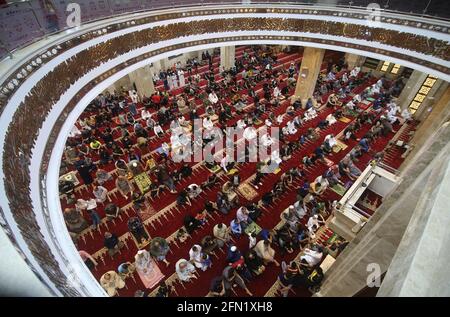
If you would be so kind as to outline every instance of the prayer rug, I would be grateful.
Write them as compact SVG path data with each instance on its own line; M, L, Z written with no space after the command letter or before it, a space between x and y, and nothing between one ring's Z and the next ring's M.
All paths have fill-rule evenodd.
M339 195L342 196L343 196L347 190L345 187L340 184L337 184L333 186L330 188Z
M345 150L348 146L344 143L339 140L337 140L337 144L333 147L333 152L336 153L340 152L341 150Z
M325 161L327 166L330 167L336 164L331 160L327 158L324 158Z
M249 224L244 231L247 235L249 235L253 233L258 234L262 231L261 227L255 222L253 222Z
M68 173L61 176L59 179L60 180L68 181L73 183L75 185L73 186L78 186L80 183L76 175L77 172L76 171L72 171Z
M238 189L239 193L246 199L250 201L251 201L257 197L258 195L257 191L249 184L248 183L244 183L240 185L239 184Z
M156 214L158 212L150 205L148 205L145 209L140 211L139 214L141 218L142 222L144 222L152 216Z
M145 226L143 226L144 229L146 233L149 238L148 240L143 239L142 241L138 242L136 238L133 234L130 234L138 249L143 249L147 247L150 244L151 238Z
M211 168L206 168L213 173L217 173L221 171L221 169L219 165L215 165Z
M348 123L352 120L346 117L343 117L338 120L344 123Z
M135 182L139 189L140 189L141 193L146 193L150 188L151 183L152 183L146 172L139 174L134 177Z
M227 174L228 175L232 175L236 173L237 171L238 173L238 170L234 168L230 170L229 170Z

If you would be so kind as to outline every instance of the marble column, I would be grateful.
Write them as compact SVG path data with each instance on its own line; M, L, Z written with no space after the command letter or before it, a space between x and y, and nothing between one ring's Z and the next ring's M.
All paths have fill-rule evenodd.
M414 99L416 95L426 78L427 78L428 74L421 72L415 69L411 74L397 100L397 104L402 110L409 107L410 103Z
M149 96L155 92L155 88L153 83L152 76L153 75L151 71L150 66L146 66L136 70L129 74L129 76L131 83L135 85L139 96L140 96L141 100L145 96L149 97Z
M423 189L425 194L415 210L382 283L376 297L403 297L407 296L426 297L435 297L450 296L450 285L448 281L450 277L450 254L448 247L450 240L450 216L448 210L450 203L450 164L450 144L447 144L440 153L440 160L435 160L433 169L430 176L430 181Z
M320 73L321 67L323 61L325 50L316 48L306 47L303 52L303 56L299 74L293 99L300 99L303 105L305 105L308 98L312 97L318 77Z
M220 64L225 70L229 70L231 68L235 66L235 46L226 46L220 48Z
M130 90L133 88L132 83L129 76L127 75L126 75L114 83L115 90L119 93L122 89L123 88L128 91L129 90Z
M444 82L435 94L436 100L431 107L431 111L426 111L427 116L423 118L416 130L409 144L413 148L400 168L400 170L403 170L403 166L407 166L425 144L429 142L437 132L437 128L443 125L446 121L450 120L450 87L448 83Z
M345 61L348 65L348 69L352 69L355 67L360 67L364 64L366 57L360 55L348 53L346 53L345 56Z
M382 204L355 238L350 243L327 272L320 291L314 296L353 296L367 286L370 276L380 276L388 270L409 225L413 214L420 214L430 196L435 189L442 161L447 163L450 134L450 125L446 123L428 143L421 148L419 153L400 175L402 181L391 195L387 196ZM378 273L371 270L375 265L379 268Z

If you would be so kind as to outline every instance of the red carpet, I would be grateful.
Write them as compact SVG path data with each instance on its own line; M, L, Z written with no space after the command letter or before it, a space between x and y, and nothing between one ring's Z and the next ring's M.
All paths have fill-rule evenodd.
M217 191L226 180L226 176L222 176L214 189L204 192L193 201L193 205L188 208L174 206L162 216L145 226L152 238L158 236L166 238L172 235L183 225L183 216L189 213L193 215L203 208L205 200L215 201ZM216 214L200 229L196 231L183 243L171 244L171 250L166 259L171 263L169 267L159 261L158 265L167 278L175 273L174 265L181 258L188 258L188 252L192 245L199 242L207 234L212 234L212 227L219 222L229 224L236 214L236 208L227 215ZM313 152L316 147L320 145L326 135L332 133L336 135L345 129L349 123L338 122L320 132L320 138L315 142L308 141L299 149L294 152L291 159L279 165L282 171L275 175L270 173L264 177L257 196L252 202L257 202L263 193L269 191L282 174L290 168L301 165L302 157ZM78 249L94 254L103 248L103 233L108 230L120 237L128 232L126 224L129 216L135 216L135 211L131 208L119 218L101 225L99 230L91 230L78 240ZM213 267L204 272L199 272L199 279L181 285L178 281L173 285L178 296L204 296L208 293L210 281L216 276L220 276L225 265L225 248L216 252L216 257L212 257ZM298 179L291 187L283 193L279 201L274 202L272 206L263 209L263 214L257 221L262 228L272 229L280 222L280 212L296 201L296 191L302 182ZM138 250L133 240L129 238L126 242L126 247L112 260L106 253L98 260L99 264L92 273L98 280L106 271L116 270L120 263L134 260L134 256ZM270 265L262 275L247 285L254 296L263 296L276 281L281 268ZM200 184L211 174L205 167L192 163L194 173L175 186L180 190L192 183ZM390 134L386 137L380 137L371 144L371 151L363 155L356 165L363 170L370 160L372 154L385 148L394 135ZM325 107L320 111L318 116L301 127L296 134L285 138L289 141L295 140L310 127L316 127L318 122L334 111ZM176 195L165 190L156 201L151 201L151 205L157 212L175 203ZM126 280L126 288L118 291L120 296L132 296L136 290L145 288L136 273L132 278ZM383 161L390 166L398 168L402 161L401 152L391 147ZM256 169L256 163L242 163L237 166L242 182L252 177ZM288 68L291 62L302 60L300 55L280 53L278 57L278 67ZM305 170L308 180L312 181L328 167L318 162L312 167ZM338 163L358 142L350 140L346 149L328 156L334 163ZM142 155L156 150L163 141L169 142L169 135L162 138L153 138L149 143L148 149L142 150ZM248 248L248 238L244 236L235 240L235 244L243 254ZM278 247L274 245L279 262L293 260L299 251L281 257ZM325 200L333 200L341 198L335 192L328 189L320 199ZM118 194L112 196L113 202L122 208L129 203ZM277 109L271 109L276 116L285 112L290 101L284 101ZM92 198L91 188L87 190L78 190L76 197ZM356 135L361 137L370 129L370 125L363 125ZM307 289L296 289L296 296L311 296ZM329 229L317 240L324 242L333 234ZM218 56L214 60L216 80L223 79L218 73ZM240 59L244 50L250 50L246 47L238 47L235 56ZM359 93L372 82L369 82L354 89L353 93ZM114 179L104 185L109 191L115 187ZM335 52L327 52L327 58L340 58ZM250 202L240 195L240 205L245 205ZM201 102L197 101L199 114L204 113ZM101 217L105 216L103 207L99 206L98 212ZM242 117L236 114L229 124L230 125ZM242 290L235 289L237 296L246 296ZM110 164L103 168L109 171L114 170L114 165ZM199 72L207 71L209 66L199 67ZM180 88L172 90L173 95L181 92ZM173 163L170 166L172 170L181 165ZM269 111L262 116L262 122L268 116ZM63 198L61 202L63 209L67 206ZM255 88L261 90L263 81ZM84 112L83 116L88 116L92 113ZM407 137L407 131L400 138ZM297 114L301 113L305 110L298 110ZM205 86L206 80L200 83ZM164 89L159 84L158 89ZM240 94L246 94L243 89ZM282 125L286 124L286 117ZM413 128L412 124L406 128ZM400 126L393 126L398 130ZM98 159L94 154L93 159ZM253 101L249 98L249 104Z

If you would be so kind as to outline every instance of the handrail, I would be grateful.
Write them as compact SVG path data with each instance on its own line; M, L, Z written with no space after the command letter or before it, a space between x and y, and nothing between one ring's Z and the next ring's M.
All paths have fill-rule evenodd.
M271 0L267 1L261 0L254 1L246 0L241 1L231 0L172 0L168 1L152 0L135 0L122 4L108 0L102 2L107 8L101 8L100 2L95 5L89 7L89 17L84 19L81 11L82 24L99 21L113 17L119 17L133 13L137 14L153 9L167 9L177 7L215 5L231 5L235 6L256 5L276 5L315 6L321 9L353 9L357 10L366 9L367 14L371 13L367 5L371 3L378 3L380 17L392 14L399 14L414 17L415 22L418 18L428 18L440 22L450 22L449 9L434 10L432 6L430 12L430 5L446 5L446 1L436 0L429 0L423 3L423 8L411 8L408 3L400 5L396 3L396 8L388 8L393 5L386 1L339 1L334 5L327 3L323 3L319 0L303 1L281 1ZM0 59L6 55L35 42L41 39L69 29L69 27L58 25L58 21L66 21L67 13L64 6L69 3L77 3L84 6L93 1L82 0L74 1L48 1L53 12L49 13L48 8L41 8L41 2L37 0L29 0L0 7L0 29L0 42L4 42L0 49ZM9 24L25 27L23 32L8 29ZM7 39L7 33L13 33L15 38ZM36 37L36 32L43 35ZM445 16L437 16L438 13Z
M378 166L397 176L399 175L399 173L398 169L396 169L388 165L387 165L380 161L381 162L377 162L377 166Z
M362 215L368 219L372 216L371 215L365 212L365 211L358 207L352 204L348 204L348 206L357 211L357 212L362 214Z

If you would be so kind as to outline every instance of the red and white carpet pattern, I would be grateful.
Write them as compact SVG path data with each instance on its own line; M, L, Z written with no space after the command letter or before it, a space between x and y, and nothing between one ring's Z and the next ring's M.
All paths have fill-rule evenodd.
M198 279L182 284L175 277L175 263L181 258L189 258L188 253L193 244L198 244L205 235L212 235L212 229L216 223L222 222L228 225L236 214L236 208L227 215L216 213L200 229L195 231L184 243L175 242L174 235L183 225L183 217L188 214L194 215L203 208L206 200L216 201L217 192L228 178L222 172L219 183L212 189L207 190L194 200L191 207L179 207L176 203L176 195L166 190L156 199L149 202L152 208L144 226L152 237L162 237L170 241L170 251L166 259L171 263L167 268L164 263L158 262L159 267L167 280L175 289L178 296L204 296L208 294L211 280L215 277L221 275L226 263L226 247L216 252L212 259L212 267L205 271L198 271ZM78 238L77 249L86 251L95 257L98 263L92 273L99 280L104 273L110 270L116 270L120 264L128 261L133 262L138 249L135 242L128 233L127 220L135 214L130 201L125 200L115 189L114 163L101 167L109 172L114 177L104 185L110 192L110 197L114 203L123 209L123 213L113 221L106 220L102 204L96 209L103 219L99 229L88 229ZM308 141L295 151L290 160L280 163L281 172L265 176L262 181L263 185L257 190L258 196L251 201L247 201L244 196L240 196L240 206L259 201L264 193L271 190L273 185L283 173L295 166L302 166L301 161L304 156L310 154L322 143L325 136L331 133L338 136L350 123L338 122L319 132L321 137L315 142ZM304 182L297 180L269 207L263 208L262 216L257 221L261 228L271 229L280 224L280 213L296 201L297 188ZM264 273L247 284L250 291L256 296L264 296L276 281L281 269L273 265L269 265ZM175 185L178 191L193 183L200 184L212 173L200 163L191 163L193 174ZM124 241L125 247L112 259L103 247L104 235L106 231L113 232ZM371 159L371 155L385 148L394 136L391 132L387 137L380 137L371 144L371 151L363 155L356 164L362 171ZM295 134L286 138L287 141L296 141L310 127L316 128L318 122L334 111L325 107L318 111L318 117L304 124ZM126 280L126 287L117 291L120 296L133 296L136 290L146 289L136 273ZM257 163L239 163L236 167L239 171L242 182L247 182L254 177ZM279 53L276 68L288 68L291 62L300 62L302 57L297 53L293 54ZM163 142L169 142L169 134L161 138L152 137L147 148L141 152L144 157L149 153L157 159L156 150ZM384 158L385 163L395 168L399 167L402 161L400 150L392 146ZM311 182L326 170L327 166L318 161L305 171L307 179ZM345 150L328 155L327 158L336 164L358 143L353 140L343 142L348 146ZM81 183L76 189L76 198L92 199L92 188L87 188ZM243 254L248 248L248 238L244 235L235 240L235 244ZM328 188L318 200L339 200L340 196ZM298 250L291 254L280 255L276 246L278 262L293 260L298 254ZM275 116L284 113L289 104L289 100L284 100L278 108L269 110L274 112ZM318 238L316 243L323 243L334 233L326 228ZM217 81L223 79L218 72L219 57L214 57L214 66ZM252 52L248 47L236 47L236 57L241 58L244 51ZM356 135L359 139L370 129L370 125L363 125ZM310 296L308 289L295 289L295 296ZM354 89L353 93L358 93L375 81L372 80ZM407 138L410 130L415 129L412 124L403 130L401 138ZM327 59L338 59L340 53L327 52ZM228 125L233 124L244 115L234 114ZM245 292L238 287L233 290L237 296L245 296ZM198 114L202 115L205 111L198 100ZM67 204L65 199L61 199L62 209L73 206ZM262 86L264 82L260 82L255 89L262 95ZM207 65L199 68L199 72L203 73L209 69ZM172 171L182 164L170 163ZM170 92L176 95L183 89L179 88ZM135 143L132 127L129 127L131 138ZM270 115L268 110L262 117L262 121ZM284 126L289 118L285 118L280 127ZM95 161L99 159L94 153L91 158ZM121 139L116 130L114 138ZM200 84L204 87L207 81L202 80ZM249 96L248 103L250 109L252 100ZM300 114L305 111L300 109L295 114ZM243 90L239 93L247 95L247 91ZM140 110L135 118L140 119ZM398 130L399 126L394 124L394 129ZM89 216L85 215L86 220L90 222ZM160 84L156 89L164 89ZM155 175L150 175L151 179L155 179ZM83 116L92 115L86 112ZM153 137L153 131L148 133Z

